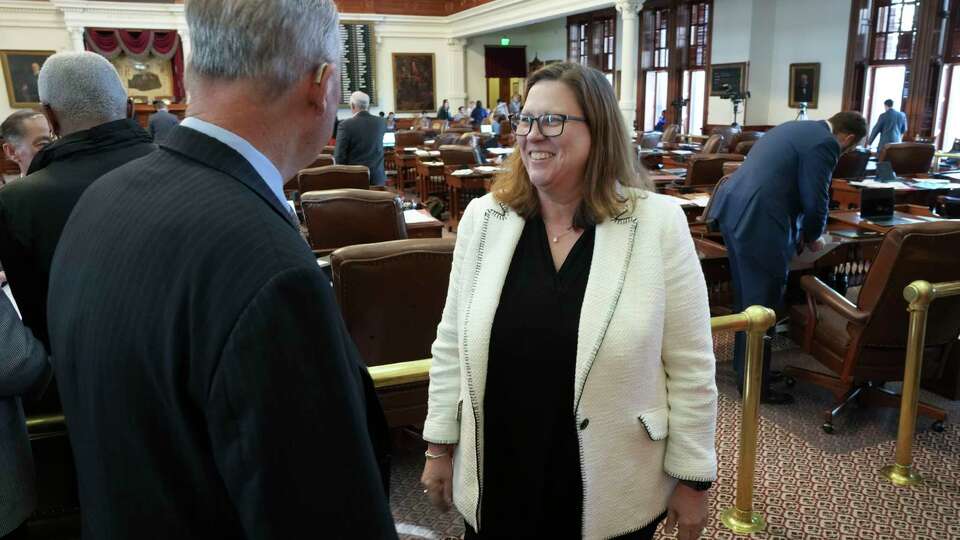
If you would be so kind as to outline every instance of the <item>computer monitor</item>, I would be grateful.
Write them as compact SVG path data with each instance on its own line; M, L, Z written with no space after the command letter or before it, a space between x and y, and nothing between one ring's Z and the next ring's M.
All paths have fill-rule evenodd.
M493 132L493 126L489 124L481 124L480 129L481 127L481 133L490 134L494 133Z
M385 132L383 136L383 147L394 147L396 143L395 136L395 132Z
M860 210L860 214L863 219L888 219L893 217L895 205L895 190L892 188L862 188L860 192L861 197Z

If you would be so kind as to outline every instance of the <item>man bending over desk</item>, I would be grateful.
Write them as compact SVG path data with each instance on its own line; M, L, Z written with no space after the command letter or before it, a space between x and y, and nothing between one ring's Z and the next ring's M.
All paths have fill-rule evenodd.
M791 260L802 241L811 251L819 251L824 243L820 239L827 222L831 176L841 154L852 148L866 135L867 125L863 116L855 112L840 112L826 121L791 121L776 127L755 143L747 160L715 194L708 219L716 219L728 250L734 295L734 311L739 312L751 305L761 305L775 309L782 299ZM771 352L769 342L764 346L762 401L773 404L792 404L792 395L770 389L769 365ZM735 343L734 364L738 377L738 385L742 392L744 373L745 335L738 331Z

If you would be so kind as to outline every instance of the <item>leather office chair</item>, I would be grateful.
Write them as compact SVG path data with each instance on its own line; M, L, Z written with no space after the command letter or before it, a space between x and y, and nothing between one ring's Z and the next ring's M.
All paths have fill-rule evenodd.
M312 163L306 168L308 169L320 167L325 166L330 166L335 164L334 158L332 154L322 154L324 153L318 155Z
M923 174L930 170L935 150L934 144L924 143L907 142L905 143L894 143L886 145L881 151L878 157L878 162L889 161L896 175Z
M800 280L808 301L805 306L794 306L789 314L803 322L804 333L803 348L834 374L828 374L790 366L784 371L787 375L825 387L835 395L835 404L825 411L823 429L830 434L833 430L833 418L848 404L862 395L871 404L895 407L900 405L900 396L882 387L883 382L903 380L908 324L907 306L902 291L912 281L922 279L932 282L954 281L960 279L960 270L956 263L956 253L960 252L960 222L933 222L895 227L886 234L860 288L849 288L845 297L814 276L805 276ZM944 358L960 333L960 297L948 297L933 302L929 308L925 347L925 361ZM934 428L939 430L946 416L943 410L920 402L918 412L935 420Z
M719 152L723 153L728 152L732 149L731 145L734 141L734 138L740 134L740 128L731 126L718 126L711 129L709 135L719 134L723 140L720 146Z
M729 151L733 152L741 142L754 142L760 139L764 134L764 132L756 131L736 131L728 142Z
M404 148L411 147L419 147L424 145L425 137L425 133L422 131L405 131L401 132L397 131L395 137L395 146L399 151L403 151Z
M675 125L667 125L664 130L661 138L661 142L665 144L676 144L678 141L678 127Z
M462 127L452 127L448 128L446 132L459 134L470 133L474 132L473 128L468 126L464 126Z
M369 185L369 169L362 165L333 165L301 170L297 177L300 194L305 192L338 189L367 189Z
M686 176L678 186L685 188L705 188L710 192L724 175L723 168L724 163L732 161L743 161L744 157L736 154L721 154L695 154L690 156L687 163L687 171Z
M848 179L852 179L862 177L870 157L870 150L858 148L849 151L841 155L833 172L833 178Z
M474 147L463 145L444 145L439 148L441 155L441 161L447 166L470 166L477 165L477 159Z
M399 199L392 192L354 189L339 189L335 190L304 192L301 197L301 205L311 247L317 255L324 256L341 247L353 245L402 239L407 237L406 227Z
M448 130L448 131L440 135L437 140L437 147L439 150L439 146L450 145L456 145L459 141L462 134L454 132Z
M429 358L445 303L455 243L453 239L409 239L345 247L334 251L330 256L335 294L346 326L363 359L370 366ZM422 427L426 414L428 381L378 390L389 427L414 425ZM398 281L404 283L402 287L388 286ZM385 295L385 285L390 292Z
M662 133L654 131L655 132L644 132L641 137L639 143L640 148L647 149L655 149L662 140Z
M735 149L734 147L733 153L745 156L749 154L750 151L755 144L757 140L751 140L749 141L741 141L737 143Z
M722 142L722 137L718 134L714 134L709 136L705 143L703 145L700 152L702 154L715 154L719 152L720 146Z

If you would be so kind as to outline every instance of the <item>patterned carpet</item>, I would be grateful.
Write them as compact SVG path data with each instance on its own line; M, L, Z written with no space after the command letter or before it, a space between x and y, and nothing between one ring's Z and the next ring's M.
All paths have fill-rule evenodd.
M930 421L920 418L914 451L915 467L924 475L925 483L913 488L896 488L878 475L877 469L893 462L897 422L897 410L854 407L842 413L835 423L836 432L829 436L821 430L821 414L830 402L830 394L818 387L798 382L792 392L798 401L793 406L762 406L754 506L767 519L767 529L752 538L801 540L860 539L940 540L960 537L960 427L949 420L960 418L960 403L922 392L921 399L945 408L950 416L944 433L930 431ZM711 523L702 538L715 539L737 538L719 522L720 513L734 503L740 415L739 399L730 362L731 341L729 335L717 337L719 402L718 447L721 477L710 492ZM423 450L412 439L398 452L394 468L392 498L393 512L403 539L458 537L463 531L462 521L456 513L439 514L429 504L419 485ZM786 339L778 338L774 344L774 369L793 364L817 370L817 363Z

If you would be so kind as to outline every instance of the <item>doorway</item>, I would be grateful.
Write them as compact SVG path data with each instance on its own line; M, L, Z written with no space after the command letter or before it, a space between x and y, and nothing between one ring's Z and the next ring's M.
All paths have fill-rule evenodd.
M525 79L527 75L526 46L493 46L487 45L485 49L485 57L486 97L485 106L491 110L495 108L498 99L504 99L508 104L512 96L518 94L523 95Z

